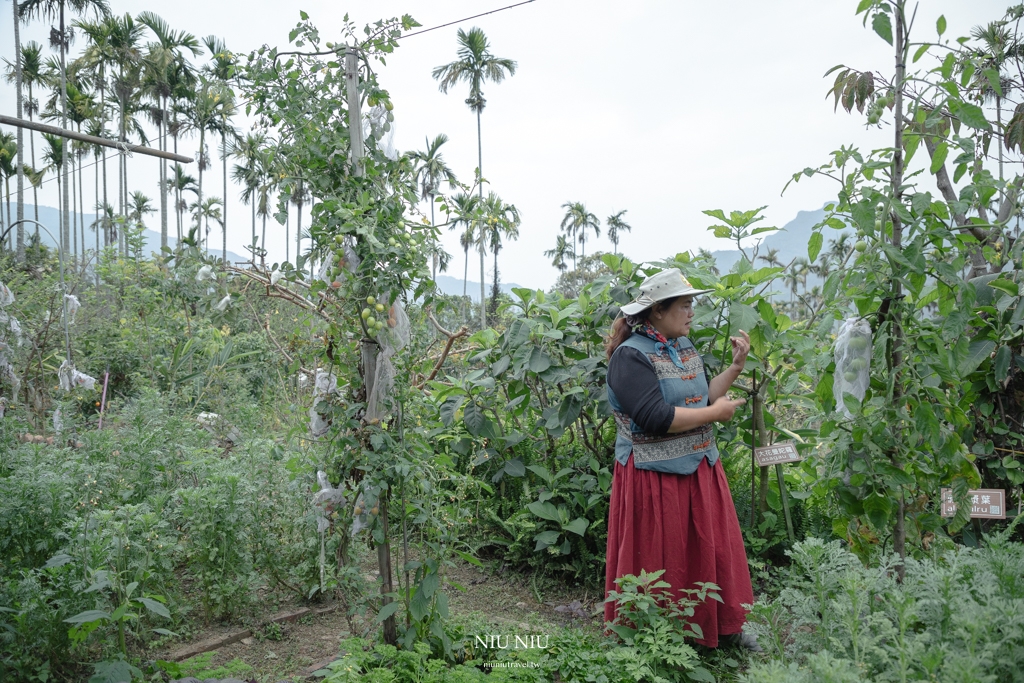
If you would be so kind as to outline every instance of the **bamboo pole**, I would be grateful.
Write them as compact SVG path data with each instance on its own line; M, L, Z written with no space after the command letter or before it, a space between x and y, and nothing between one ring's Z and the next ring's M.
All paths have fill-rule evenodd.
M8 116L0 115L0 124L4 124L51 134L71 139L112 148L128 152L163 158L182 163L192 163L194 159L161 150L97 137L58 127Z

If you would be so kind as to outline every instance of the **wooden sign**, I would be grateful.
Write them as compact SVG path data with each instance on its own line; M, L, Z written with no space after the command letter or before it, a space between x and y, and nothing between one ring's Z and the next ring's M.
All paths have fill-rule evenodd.
M996 489L968 490L968 495L971 502L970 518L999 519L1005 519L1005 491ZM957 507L953 500L951 489L944 488L940 490L941 502L941 517L953 517L956 513Z
M797 452L795 444L791 441L777 443L770 446L754 448L754 455L759 466L764 467L772 465L793 462L800 462L802 459Z

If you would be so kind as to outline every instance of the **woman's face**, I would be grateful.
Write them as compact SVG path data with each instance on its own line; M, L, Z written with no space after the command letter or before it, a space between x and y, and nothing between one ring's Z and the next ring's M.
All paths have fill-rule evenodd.
M677 298L670 306L654 311L652 323L656 329L669 339L687 336L690 330L690 325L694 314L693 305L693 297L686 296Z

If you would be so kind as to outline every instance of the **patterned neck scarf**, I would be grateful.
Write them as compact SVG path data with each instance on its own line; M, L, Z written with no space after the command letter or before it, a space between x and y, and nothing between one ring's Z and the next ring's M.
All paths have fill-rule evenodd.
M681 369L685 368L678 354L676 346L676 339L668 339L653 326L649 320L644 320L640 325L634 328L634 332L641 334L655 341L655 350L658 355L665 355L666 352L675 366Z

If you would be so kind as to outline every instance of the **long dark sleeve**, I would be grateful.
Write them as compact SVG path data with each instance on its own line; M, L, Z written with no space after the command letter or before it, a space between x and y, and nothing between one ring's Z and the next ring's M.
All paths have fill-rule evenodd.
M650 362L642 352L630 347L623 346L615 350L609 364L607 381L623 409L638 426L649 434L664 434L668 432L675 415L675 408L665 401L654 369Z

